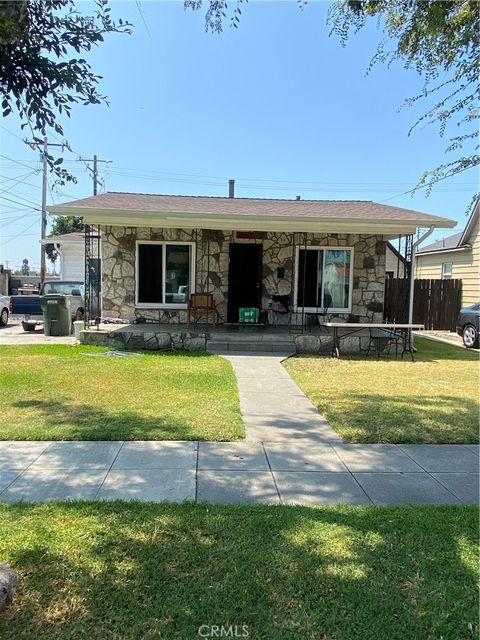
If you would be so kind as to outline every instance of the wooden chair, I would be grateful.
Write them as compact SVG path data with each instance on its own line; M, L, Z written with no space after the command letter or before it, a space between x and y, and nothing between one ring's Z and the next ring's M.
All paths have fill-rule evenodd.
M217 324L218 315L213 294L209 293L192 293L187 304L187 321L189 326L192 318L195 324L200 318L206 318L207 324L209 323L210 315L212 315L214 324Z

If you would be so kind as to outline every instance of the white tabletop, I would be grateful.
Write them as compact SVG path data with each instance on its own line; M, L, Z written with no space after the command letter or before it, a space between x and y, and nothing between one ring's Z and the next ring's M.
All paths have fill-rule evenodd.
M327 322L322 324L324 326L336 328L372 328L413 329L424 329L424 324L411 324L381 323L343 323Z

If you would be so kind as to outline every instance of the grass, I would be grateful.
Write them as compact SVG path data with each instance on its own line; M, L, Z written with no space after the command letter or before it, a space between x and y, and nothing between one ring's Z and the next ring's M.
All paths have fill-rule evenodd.
M290 358L285 364L288 371L310 399L327 418L336 432L348 442L361 443L476 443L479 439L479 363L478 354L453 346L427 339L415 339L418 350L414 364L407 358L365 358L343 357L339 359L310 356Z
M250 506L166 505L119 503L77 503L0 506L0 557L19 571L23 578L13 605L0 616L1 640L111 640L198 639L200 625L237 625L239 635L247 624L249 639L302 640L377 640L474 639L478 631L477 568L477 511L475 507L421 506L386 508L364 507L327 507L317 508Z
M203 353L145 353L140 357L117 358L100 355L107 350L99 347L57 345L31 346L0 346L0 398L1 414L0 439L27 440L157 440L167 439L194 440L234 440L245 436L240 412L236 380L230 363L220 357Z

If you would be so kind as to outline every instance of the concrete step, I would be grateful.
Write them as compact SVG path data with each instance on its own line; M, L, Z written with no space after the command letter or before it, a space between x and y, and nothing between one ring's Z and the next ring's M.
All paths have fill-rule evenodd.
M296 336L288 335L257 335L253 334L233 335L220 334L211 334L208 340L212 343L217 343L260 344L269 344L271 343L276 344L280 343L287 344L293 344Z
M222 342L218 341L208 341L207 346L207 350L213 353L224 353L247 352L258 352L275 353L294 352L294 347L293 342L281 342L277 343L271 342Z

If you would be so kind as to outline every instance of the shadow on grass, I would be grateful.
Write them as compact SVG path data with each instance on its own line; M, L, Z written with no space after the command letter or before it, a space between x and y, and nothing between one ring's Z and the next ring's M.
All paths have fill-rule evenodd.
M107 411L97 405L79 404L71 404L67 402L34 400L21 400L12 403L13 408L34 410L41 416L43 424L39 427L19 432L19 439L48 440L52 439L71 440L154 440L158 439L189 440L210 439L214 434L210 433L202 434L202 428L172 414L159 413L156 417L148 417L133 411L120 411L116 412L111 409Z
M30 638L128 638L134 640L161 638L194 639L202 625L248 625L249 637L267 639L339 639L378 638L391 640L474 637L477 616L475 553L477 537L476 509L450 507L356 508L223 507L208 505L161 505L114 503L74 503L59 505L15 505L3 508L0 529L0 555L25 576L14 605L0 618L0 635L3 640ZM466 625L474 624L471 637Z
M320 407L331 421L334 429L336 424L345 425L338 429L341 436L352 442L441 443L479 443L478 424L478 403L473 400L444 395L430 399L422 397L358 394L350 393L341 401L337 403L337 407L333 412L326 403L325 407Z

